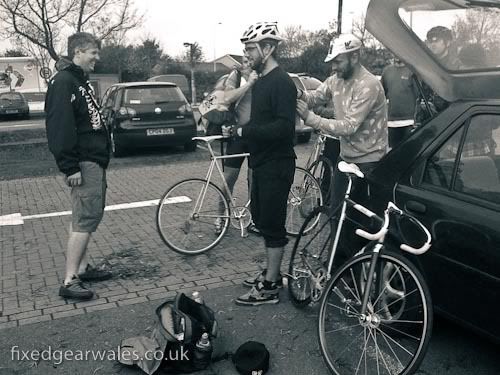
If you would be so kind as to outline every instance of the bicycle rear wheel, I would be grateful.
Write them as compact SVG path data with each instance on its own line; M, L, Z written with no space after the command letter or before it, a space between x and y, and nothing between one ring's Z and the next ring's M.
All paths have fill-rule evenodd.
M288 195L287 204L286 230L289 235L297 236L305 220L312 211L317 207L323 205L323 197L319 183L310 172L305 169L300 167L296 167L295 170L294 180ZM304 234L308 232L317 224L318 220L312 220L304 230Z
M315 177L319 184L321 188L322 193L326 206L329 200L332 184L332 180L334 169L332 162L324 156L320 156L316 161L309 166L308 171Z
M214 184L204 179L189 179L180 182L169 188L159 202L156 218L158 232L167 246L178 253L190 255L199 254L209 250L218 244L226 232L230 221L229 205L222 191Z
M331 372L338 375L351 374L411 374L417 370L425 354L430 338L433 320L432 305L429 291L421 274L413 264L399 254L391 253L381 253L378 260L374 277L368 290L369 296L366 314L361 315L361 305L367 285L366 278L371 261L372 253L357 255L335 273L325 292L321 303L318 323L319 341L324 360Z
M288 290L289 298L296 307L303 307L313 302L318 302L327 283L327 271L329 255L333 241L334 225L332 220L326 207L319 207L310 214L305 221L295 241L290 260L288 272L287 276L288 280ZM311 222L318 222L309 232L305 233L304 229L309 227Z

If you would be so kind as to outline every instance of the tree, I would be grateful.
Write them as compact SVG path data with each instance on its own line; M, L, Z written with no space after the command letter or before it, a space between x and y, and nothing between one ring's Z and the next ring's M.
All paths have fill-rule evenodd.
M455 37L457 46L463 46L467 44L478 44L483 47L492 63L496 65L500 55L500 47L498 42L500 39L500 26L498 22L500 15L499 9L481 8L479 9L468 9L463 17L457 17L452 27Z
M0 0L0 21L4 27L2 35L8 38L17 38L20 46L26 49L35 46L47 51L50 57L55 60L59 59L58 47L65 30L70 33L84 31L92 33L101 40L123 37L124 33L138 26L141 22L142 18L133 7L133 0Z

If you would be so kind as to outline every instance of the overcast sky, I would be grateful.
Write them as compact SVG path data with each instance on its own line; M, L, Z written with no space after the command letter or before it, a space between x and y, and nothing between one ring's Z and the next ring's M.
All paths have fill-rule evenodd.
M242 47L239 38L250 25L258 21L277 21L279 27L282 31L287 25L301 25L303 29L312 31L328 28L328 23L336 19L338 0L295 0L287 1L265 0L237 1L233 0L191 1L135 0L136 7L145 14L145 21L141 30L134 32L132 40L138 42L148 36L158 39L164 52L174 57L184 53L183 42L198 42L202 47L207 61L213 60L214 56L219 57L227 53L242 54ZM349 31L352 18L366 11L368 0L344 0L343 13L343 31Z

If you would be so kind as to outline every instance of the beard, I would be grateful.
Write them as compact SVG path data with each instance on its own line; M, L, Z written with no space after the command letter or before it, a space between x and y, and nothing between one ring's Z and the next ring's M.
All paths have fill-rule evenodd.
M337 72L337 76L342 79L346 80L352 77L354 71L354 67L352 63L349 61L348 65L342 70Z
M249 60L251 69L256 71L257 73L261 73L264 67L264 62L262 57L260 55L258 58L254 59L252 58L250 61Z

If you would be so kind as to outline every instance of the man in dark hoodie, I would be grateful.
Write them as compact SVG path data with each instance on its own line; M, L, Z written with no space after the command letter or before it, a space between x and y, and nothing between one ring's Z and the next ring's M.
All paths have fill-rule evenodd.
M61 58L56 64L57 74L50 79L45 101L46 127L49 148L55 158L57 166L65 176L65 182L71 189L72 213L67 251L65 279L59 291L60 297L79 299L91 299L94 293L83 285L81 281L96 281L111 278L111 272L98 269L89 265L86 254L91 235L97 228L104 213L106 186L106 169L109 163L110 153L110 144L109 133L99 112L99 106L94 96L93 89L88 80L88 75L94 68L96 62L99 58L100 42L91 34L81 32L71 35L68 39L68 58Z

